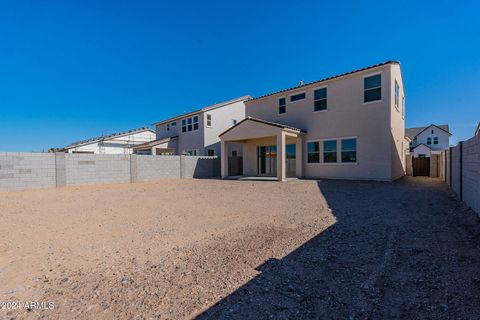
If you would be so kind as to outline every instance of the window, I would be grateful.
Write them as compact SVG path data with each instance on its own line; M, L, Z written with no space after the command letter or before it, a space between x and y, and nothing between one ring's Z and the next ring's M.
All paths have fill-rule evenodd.
M427 139L427 144L430 145L432 144L432 139L433 138L429 137Z
M297 94L290 96L290 101L293 102L294 102L305 99L306 95L306 93L300 93L298 94Z
M343 139L342 141L341 139L342 155L342 162L345 163L352 163L356 162L356 139ZM403 150L403 146L402 144L402 148Z
M185 150L184 150L183 154L189 156L197 156L198 154L198 149L187 149Z
M176 122L172 122L171 124L172 128L174 126L176 126Z
M319 151L319 142L317 141L313 142L308 142L307 145L307 162L310 163L318 163L320 162Z
M207 149L207 156L215 156L215 150L213 149Z
M237 150L232 150L231 153L232 157L237 157L238 154Z
M182 119L182 132L185 132L194 130L198 130L198 116L194 116L193 118Z
M280 98L279 101L279 114L283 114L286 113L286 99L284 98Z
M405 119L405 98L406 97L402 96L402 119Z
M369 102L381 100L381 74L380 74L364 78L364 103Z
M199 127L198 120L198 116L194 116L196 117L193 117L193 130L198 130L198 125Z
M399 92L400 90L398 82L395 79L395 105L398 109L399 105Z
M168 132L170 129L170 124L167 124L166 129Z
M321 88L323 89L318 89L314 91L314 111L328 110L327 109L327 88Z
M333 163L337 162L337 141L335 140L330 140L328 141L324 141L323 144L323 149L324 147L323 153L324 163Z
M438 141L438 137L434 137L433 140L433 142L434 144L438 144L439 140Z
M237 124L237 120L236 119L232 119L232 124L235 125Z
M211 127L212 125L212 118L211 114L207 114L206 117L206 125L207 127Z
M431 133L432 134L434 134L434 130L432 128Z

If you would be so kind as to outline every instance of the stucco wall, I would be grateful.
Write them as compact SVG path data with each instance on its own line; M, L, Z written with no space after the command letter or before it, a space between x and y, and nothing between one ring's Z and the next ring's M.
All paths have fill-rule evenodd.
M246 101L246 115L307 130L304 142L303 153L303 172L305 177L391 180L399 173L398 169L392 171L392 140L403 139L402 128L392 132L391 115L392 102L391 93L391 64L377 68L368 70L344 77L305 87L286 93L281 93L257 100ZM357 137L357 164L307 164L307 152L306 143L311 140L337 139L343 137ZM364 76L371 75L382 72L382 100L371 103L363 103L364 87ZM327 86L327 110L314 112L314 106L313 91L317 88ZM278 101L280 97L285 97L287 101L286 114L278 114ZM288 97L301 92L306 92L306 99L291 103Z

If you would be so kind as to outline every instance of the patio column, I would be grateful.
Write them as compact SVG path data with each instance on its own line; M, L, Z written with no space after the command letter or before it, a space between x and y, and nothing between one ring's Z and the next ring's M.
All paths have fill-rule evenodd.
M296 165L296 176L300 179L303 175L303 140L301 135L298 135L296 139Z
M286 160L285 139L286 141L285 133L286 132L282 131L277 135L277 175L278 181L285 181L286 179Z
M227 142L223 140L221 140L221 176L222 178L226 178L228 175L228 159Z

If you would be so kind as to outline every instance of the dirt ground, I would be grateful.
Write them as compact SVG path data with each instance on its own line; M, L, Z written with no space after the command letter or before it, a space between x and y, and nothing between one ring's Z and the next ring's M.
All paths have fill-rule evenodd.
M24 306L19 310L0 310L0 318L117 319L242 319L255 318L292 319L374 319L387 318L478 319L480 314L480 225L474 213L456 200L445 185L435 179L405 178L393 183L346 181L289 181L285 183L257 181L183 180L125 185L84 186L61 189L0 193L0 301L10 301ZM24 302L43 302L44 310L38 309L38 304L26 310Z

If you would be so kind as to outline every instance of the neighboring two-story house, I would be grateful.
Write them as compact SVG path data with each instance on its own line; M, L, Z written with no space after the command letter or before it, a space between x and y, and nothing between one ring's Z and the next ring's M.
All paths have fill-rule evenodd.
M167 154L201 156L220 156L220 143L219 134L239 122L245 118L245 101L251 98L250 96L244 96L235 99L205 107L198 110L177 116L155 123L156 131L156 140L139 146L135 146L135 153L152 154L160 155ZM229 155L240 156L242 151L242 144L232 144L229 149Z
M450 144L449 141L451 135L448 125L436 125L432 124L424 127L407 128L405 131L406 136L411 140L410 145L410 151L414 158L421 157L430 157L431 154L438 154L442 151L448 149Z
M400 64L394 60L380 64L297 86L265 95L246 101L246 118L220 135L222 148L221 157L221 169L222 177L228 177L229 145L233 143L243 145L243 175L276 176L278 180L283 181L289 176L294 177L345 179L367 179L391 181L401 177L405 174L405 95Z

